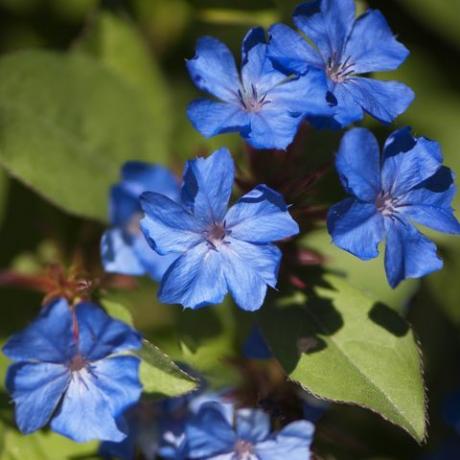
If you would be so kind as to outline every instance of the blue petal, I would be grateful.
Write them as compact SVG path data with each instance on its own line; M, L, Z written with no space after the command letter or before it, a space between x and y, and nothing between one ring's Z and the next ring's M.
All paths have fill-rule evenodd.
M384 225L383 218L377 210L375 204L371 203L364 203L357 201L352 198L348 198L331 207L328 213L327 222L329 232L335 245L347 251L363 260L368 260L378 256L378 248L379 242L384 238Z
M220 250L225 264L224 272L227 285L229 290L238 306L243 309L249 311L255 311L261 307L265 298L267 289L267 282L265 278L271 279L271 283L276 282L276 278L279 264L279 249L276 253L272 250L277 248L270 245L256 245L236 240L232 238L227 245ZM257 260L255 257L261 257Z
M428 179L418 186L410 190L403 198L400 207L401 211L410 218L421 224L438 231L455 234L460 233L460 225L455 217L451 204L456 192L453 173L448 167L441 167L436 174Z
M204 458L208 458L220 454L233 452L233 448L237 438L231 426L224 416L217 403L209 403L202 406L198 414L186 425L186 435L189 446L189 454L191 459Z
M243 40L241 52L242 56L242 65L246 64L248 60L248 54L250 50L254 47L259 44L266 44L265 30L261 27L254 27L249 30Z
M344 55L350 58L350 62L353 63L353 72L357 74L379 71L388 71L397 69L405 60L410 53L406 47L396 40L385 18L379 10L369 10L356 21L350 36L346 45Z
M112 188L110 204L110 219L113 225L127 225L135 213L141 213L141 208L139 202L139 198L142 193L146 191L158 192L176 201L179 197L179 188L177 179L168 169L158 165L152 165L141 162L127 162L123 167L121 173L122 179L119 184Z
M225 217L226 224L227 228L231 230L232 237L237 239L255 243L267 243L280 240L298 234L299 230L298 225L288 212L288 208L284 201L283 196L265 185L260 185L239 199L237 203L229 209Z
M191 77L195 84L198 88L209 93L226 102L238 102L239 77L234 58L227 46L218 40L212 37L203 37L198 40L195 57L187 61L187 67Z
M230 153L226 147L218 150L206 158L198 158L194 160L188 161L184 174L184 183L182 191L182 200L191 210L192 208L196 219L204 226L211 224L222 222L227 209L228 203L231 195L234 179L234 163Z
M188 116L195 129L199 131L204 136L208 138L223 133L248 130L250 122L248 113L243 110L240 104L228 103L203 99L199 99L188 105L187 112Z
M343 50L347 39L352 29L355 18L355 5L354 0L317 0L304 3L298 6L294 13L294 22L298 28L310 38L318 47L325 61L332 56L340 56Z
M138 333L134 329L122 322L111 318L97 305L89 303L80 303L75 307L79 329L79 352L86 358L91 361L98 360L112 354L137 349L141 347L141 339Z
M236 427L236 431L239 438L254 443L260 442L266 439L270 433L270 418L268 414L261 410L257 409L239 409L236 414L236 419L235 423Z
M402 83L391 81L381 81L368 78L354 77L349 79L343 84L353 97L356 102L368 113L373 117L384 123L389 123L404 112L414 100L415 94L409 87Z
M35 321L21 332L11 337L3 347L4 354L13 361L25 361L29 360L38 361L43 361L51 363L66 363L73 355L75 350L74 346L72 330L72 316L66 299L60 299L46 306Z
M312 124L317 127L323 129L331 129L336 130L347 126L355 122L363 119L364 115L363 109L355 99L352 93L348 90L347 81L341 84L333 84L331 80L332 91L328 97L333 105L333 116L329 119L324 117L319 119L314 117L311 120Z
M304 74L312 67L323 68L324 64L323 60L317 51L303 38L296 32L289 27L283 24L275 24L269 30L269 43L267 53L270 58L274 63L276 67L281 69L286 73Z
M74 373L58 411L51 422L51 426L52 430L77 442L86 442L95 439L117 442L122 441L127 436L117 425L110 400L110 395L103 394L95 385L96 380L86 368ZM111 376L112 380L120 379L120 376Z
M70 373L64 365L48 363L18 363L12 365L8 370L6 381L6 387L11 394L16 406L15 409L15 418L19 428L23 433L28 434L33 432L45 426L56 408L70 381Z
M153 280L160 281L166 271L173 262L177 259L178 255L177 253L172 253L165 255L161 255L156 252L150 247L143 234L135 238L133 246L133 250L139 260L142 264L145 270Z
M223 274L223 263L221 255L218 251L209 247L206 242L197 245L178 258L169 268L163 277L158 296L159 300L164 303L171 304L181 304L186 307L191 308L197 308L207 304L217 304L221 303L227 292L227 288Z
M384 161L382 169L382 186L385 191L389 192L395 197L401 197L409 191L434 175L440 168L442 164L442 158L440 151L439 144L424 138L420 138L416 139L411 136L409 128L403 128L393 133L386 142L384 152Z
M333 110L327 100L328 87L326 78L323 71L316 69L310 69L307 73L295 79L292 79L281 85L276 86L267 96L270 101L270 105L282 108L293 115L300 113L309 116L332 116Z
M182 252L197 244L202 238L200 233L203 229L193 215L181 205L160 194L147 192L141 196L141 205L144 211L145 215L140 224L145 237L154 250L163 255L173 252Z
M313 441L314 425L306 421L297 421L288 425L272 439L266 441L256 445L256 452L260 460L278 460L282 458L286 458L290 460L304 460L310 458L311 454L310 447Z
M442 260L437 256L436 249L436 245L420 233L410 224L400 219L395 219L391 220L386 219L387 235L385 255L385 268L389 284L394 288L403 280L409 278L420 278L430 273L441 269L443 265Z
M251 329L249 335L244 343L243 348L243 356L249 359L264 360L269 359L273 356L261 332L260 327L254 324Z
M101 257L105 272L136 276L145 274L145 269L134 250L134 236L128 234L119 228L112 228L104 233L101 240ZM148 248L150 252L154 253L153 249Z
M343 136L336 160L336 167L342 184L347 192L364 201L374 201L381 190L380 169L380 152L378 143L375 137L369 130L362 128L356 128L349 131Z

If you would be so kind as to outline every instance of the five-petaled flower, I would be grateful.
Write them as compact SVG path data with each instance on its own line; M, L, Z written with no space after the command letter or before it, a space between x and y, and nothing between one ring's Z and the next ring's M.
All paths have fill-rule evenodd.
M10 338L3 348L5 355L15 362L8 370L6 384L14 400L16 421L21 431L27 434L42 428L51 420L51 429L78 442L83 442L93 439L120 441L125 438L126 429L122 415L125 410L137 402L142 390L138 375L139 358L125 353L141 347L141 338L132 328L119 321L112 319L99 307L90 303L81 303L70 309L66 300L60 299L45 307L37 319L23 331Z
M110 220L112 227L104 233L101 242L101 257L105 271L120 274L137 276L148 274L155 280L159 281L167 269L176 258L170 255L162 256L150 249L139 227L139 221L142 216L142 212L139 201L140 195L145 191L152 191L161 193L174 200L179 199L179 185L177 180L169 170L159 165L151 165L140 162L128 162L123 167L121 172L122 180L110 190Z
M234 180L234 163L228 150L222 148L206 159L200 158L188 162L185 171L180 204L159 193L145 192L140 199L145 215L141 222L141 227L152 248L161 254L175 253L179 255L163 276L158 298L165 303L178 303L190 308L195 308L208 304L221 303L228 290L239 306L246 310L257 310L263 303L268 285L275 288L281 256L280 249L271 243L294 235L300 231L297 223L293 220L281 195L265 185L260 185L245 195L227 211Z
M328 100L336 105L334 117L327 119L314 117L310 120L319 126L336 127L343 127L362 119L365 111L383 123L389 123L406 110L413 100L414 94L412 90L402 83L391 81L381 81L360 76L371 72L396 70L405 60L410 53L393 35L384 16L377 10L370 10L355 20L355 0L315 0L298 5L293 18L296 25L316 46L311 45L300 35L284 24L273 25L269 32L270 38L268 52L274 63L288 73L292 72L301 75L313 68L322 69L328 80L329 91Z
M190 459L222 460L226 459L245 460L278 460L282 458L289 458L289 460L305 460L311 457L310 447L313 439L314 425L306 420L300 420L291 423L278 432L271 433L270 420L268 414L258 409L243 409L235 410L231 404L224 404L216 402L211 402L202 405L197 415L189 421L186 427L186 436L188 444L188 454Z
M305 115L323 117L330 116L332 112L326 100L327 86L326 78L320 70L312 69L300 76L288 76L274 68L267 56L267 48L264 29L256 28L249 31L244 39L242 47L242 64L241 77L238 73L234 59L230 51L223 43L211 37L203 37L198 42L195 57L187 62L189 73L198 88L216 97L217 100L202 99L192 102L188 108L188 115L195 128L207 137L222 133L234 131L239 132L245 140L254 147L263 149L270 148L285 149L292 141Z
M336 160L336 166L343 186L351 196L331 208L328 215L328 229L336 245L364 260L375 258L378 254L378 244L386 237L385 268L390 285L395 288L405 278L418 278L442 268L442 262L436 254L436 246L416 229L413 222L442 232L454 234L460 233L460 225L454 215L451 205L455 192L455 188L452 171L442 165L442 156L439 144L425 138L413 138L408 127L394 132L386 141L381 158L377 141L370 131L358 127L344 135Z

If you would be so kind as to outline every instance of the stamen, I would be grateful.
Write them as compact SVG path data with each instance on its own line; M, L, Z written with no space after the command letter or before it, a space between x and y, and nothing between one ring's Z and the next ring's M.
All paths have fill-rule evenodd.
M237 456L237 460L244 460L249 459L253 451L253 446L251 445L253 444L248 441L242 440L238 440L235 445L234 450Z
M389 216L394 215L397 211L398 199L394 198L388 193L383 192L378 195L375 203L378 210L383 216Z
M72 359L69 364L69 369L73 372L77 372L84 368L88 365L88 361L81 355L77 353Z

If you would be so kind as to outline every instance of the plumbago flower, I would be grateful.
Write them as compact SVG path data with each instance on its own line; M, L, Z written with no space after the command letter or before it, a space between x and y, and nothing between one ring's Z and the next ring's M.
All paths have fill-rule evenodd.
M137 402L142 391L138 376L140 359L124 353L141 347L141 338L132 328L119 321L111 319L96 305L89 303L80 303L71 310L66 300L61 299L47 306L35 321L23 331L10 338L3 348L4 354L15 362L8 370L6 385L14 400L16 422L23 433L31 433L43 427L51 420L51 429L78 442L85 442L92 439L119 441L125 438L126 429L122 415L125 410Z
M174 255L161 256L149 247L139 227L139 221L142 215L139 198L144 191L160 192L173 200L179 200L179 188L178 181L168 169L157 165L151 165L140 162L128 162L123 167L121 173L122 180L110 190L110 220L112 227L104 233L101 242L101 256L104 268L107 272L138 276L149 274L154 280L159 281L166 270L175 259Z
M313 439L314 427L310 422L303 420L293 422L286 426L279 432L271 433L269 414L257 409L240 409L235 411L232 405L211 402L201 406L200 411L186 426L186 437L188 444L188 455L189 459L216 460L278 460L282 458L289 458L289 460L305 460L310 458L311 454L310 447Z
M312 41L315 46L310 45L303 37L285 25L281 24L274 25L269 31L270 38L268 52L276 66L288 72L294 72L301 75L313 68L321 69L327 77L329 91L328 100L336 105L334 116L328 120L313 118L310 120L319 126L336 127L343 127L362 119L365 111L381 122L388 123L404 112L414 99L414 92L402 83L391 81L382 81L360 76L371 72L396 70L405 60L410 52L396 40L383 15L377 10L370 10L355 20L355 0L317 0L300 4L295 11L293 19L297 27Z
M297 223L293 220L281 195L264 185L260 185L244 196L233 206L227 210L234 180L234 164L228 149L221 149L206 159L200 158L188 162L185 171L180 204L163 195L148 192L141 195L141 203L145 216L141 221L141 227L151 247L160 254L180 253L180 255L163 276L158 296L162 303L179 303L188 308L197 308L204 305L221 303L229 290L238 305L245 310L257 310L263 303L268 286L275 287L282 253L272 242L297 234L299 230Z
M352 197L348 198L333 206L328 213L328 229L336 245L364 260L368 260L377 257L379 243L386 238L385 259L385 269L390 286L395 287L405 278L418 278L442 268L442 261L437 257L435 245L418 231L413 224L417 223L441 232L456 234L460 233L460 225L454 215L451 205L455 192L453 173L442 165L442 156L439 144L425 138L413 138L408 127L394 132L385 143L381 158L377 141L370 131L358 127L344 135L336 160L336 166L343 186Z
M309 70L299 77L287 76L274 68L267 56L267 48L264 29L256 28L249 31L243 41L242 50L242 70L239 76L232 53L224 44L212 37L203 37L198 42L195 57L187 62L189 72L194 82L199 89L215 96L216 100L201 99L191 103L188 109L188 115L195 128L207 137L227 132L239 132L243 138L255 148L271 148L284 149L291 143L304 116L329 116L331 111L326 99L327 86L325 76L316 69Z

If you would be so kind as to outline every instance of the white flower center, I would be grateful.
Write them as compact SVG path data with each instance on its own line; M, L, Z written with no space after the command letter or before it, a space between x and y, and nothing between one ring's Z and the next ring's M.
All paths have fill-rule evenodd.
M340 62L335 54L329 58L326 64L326 71L329 77L333 82L338 83L342 83L350 76L354 73L353 66L354 64L350 62L350 58L348 56L344 62Z
M394 198L388 193L383 192L378 195L375 203L378 210L383 216L390 216L396 213L396 209L398 204L398 199Z
M225 222L223 223L215 223L211 225L208 229L203 232L203 235L209 246L217 250L221 244L229 244L225 240L226 236L230 234L230 230L226 229Z
M248 441L242 440L238 440L235 445L234 448L234 452L236 453L237 457L238 460L250 460L251 456L253 452L253 444Z

